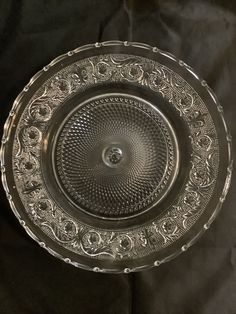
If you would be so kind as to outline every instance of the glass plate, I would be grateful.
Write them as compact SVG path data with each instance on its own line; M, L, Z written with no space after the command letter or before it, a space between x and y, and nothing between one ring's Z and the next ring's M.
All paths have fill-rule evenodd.
M36 74L25 87L15 101L5 125L1 151L2 180L11 208L29 235L50 253L68 263L81 268L102 272L128 272L142 270L152 266L157 266L184 251L210 226L221 206L228 191L232 169L231 150L231 138L222 115L222 108L206 82L200 79L190 67L170 54L145 44L111 41L81 47L58 57Z

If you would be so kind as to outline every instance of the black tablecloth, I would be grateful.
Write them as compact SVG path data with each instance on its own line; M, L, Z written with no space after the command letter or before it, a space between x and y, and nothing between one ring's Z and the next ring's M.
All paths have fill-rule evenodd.
M14 99L33 74L58 55L85 44L108 40L126 40L144 42L172 53L190 65L206 80L216 93L224 109L226 120L233 136L236 135L235 115L236 111L235 89L236 83L236 1L184 1L132 0L128 1L110 0L0 0L0 118L2 127ZM236 198L234 194L236 183L236 175L234 175L231 190L220 214L209 231L190 249L176 259L157 268L135 274L123 275L106 275L83 271L66 264L51 256L28 237L10 209L4 193L1 189L0 229L0 314L74 313L85 314L101 313L124 314L236 314L236 213L235 208Z

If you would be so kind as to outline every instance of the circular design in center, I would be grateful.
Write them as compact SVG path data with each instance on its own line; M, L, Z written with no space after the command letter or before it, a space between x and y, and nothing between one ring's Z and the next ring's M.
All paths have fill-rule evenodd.
M105 148L102 155L103 160L106 165L110 167L114 167L116 166L122 161L123 153L121 149L121 148L114 146L111 147Z
M60 187L63 192L77 208L95 216L110 219L128 218L146 211L160 201L171 187L177 174L178 156L178 146L173 129L166 117L150 103L138 97L124 94L104 94L90 99L79 105L66 117L56 137L53 160L55 174Z

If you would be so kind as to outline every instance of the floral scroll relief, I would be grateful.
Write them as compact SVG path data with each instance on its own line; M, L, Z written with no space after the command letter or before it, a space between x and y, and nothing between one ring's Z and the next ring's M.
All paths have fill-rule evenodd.
M43 229L47 235L69 250L96 258L131 258L137 255L141 256L160 249L171 244L183 234L184 230L188 230L198 218L204 209L213 190L217 175L218 161L218 149L216 131L208 110L197 93L189 85L185 80L168 68L156 62L141 57L126 55L105 55L93 57L79 61L60 71L47 81L35 94L26 107L18 125L13 149L14 153L13 164L15 175L16 187L23 203L34 223ZM127 233L120 231L114 232L87 226L71 217L61 208L51 200L45 187L40 170L40 152L44 130L53 117L55 109L74 94L97 84L103 84L109 81L118 82L129 82L149 89L160 94L174 106L183 120L189 127L193 150L192 155L192 165L186 185L181 196L166 213L146 226L131 230Z

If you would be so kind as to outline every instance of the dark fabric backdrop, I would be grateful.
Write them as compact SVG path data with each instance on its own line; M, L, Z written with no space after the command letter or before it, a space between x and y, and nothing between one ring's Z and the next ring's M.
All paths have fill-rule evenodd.
M113 39L145 42L172 53L193 67L206 80L216 93L224 109L226 120L231 130L232 136L236 135L235 113L236 57L236 1L181 1L135 0L126 2L118 0L14 0L0 0L0 113L1 129L14 99L33 74L58 55L84 44ZM111 314L236 314L236 213L235 209L236 197L234 193L236 185L236 176L234 175L231 190L220 214L209 231L200 240L196 245L176 259L155 269L136 274L122 275L106 275L89 272L74 268L52 257L27 236L11 211L4 194L1 189L0 230L0 314L21 314L66 313L91 314L96 313Z

